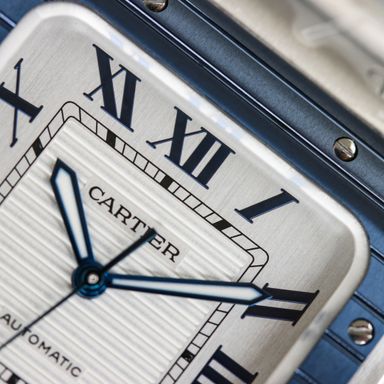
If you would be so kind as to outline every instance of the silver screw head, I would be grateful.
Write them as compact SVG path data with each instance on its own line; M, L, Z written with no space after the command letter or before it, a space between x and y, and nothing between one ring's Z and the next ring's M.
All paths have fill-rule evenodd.
M373 339L374 335L374 328L371 322L367 320L363 319L356 319L349 324L348 331L348 335L356 345L365 345L369 343Z
M357 148L356 144L352 139L345 137L341 137L336 140L333 147L335 153L338 158L343 161L351 161L355 159L357 155Z
M155 12L161 12L166 8L168 4L168 0L144 0L144 4L150 11Z
M87 283L87 284L92 285L97 284L100 280L99 275L96 273L92 272L88 274L86 279Z

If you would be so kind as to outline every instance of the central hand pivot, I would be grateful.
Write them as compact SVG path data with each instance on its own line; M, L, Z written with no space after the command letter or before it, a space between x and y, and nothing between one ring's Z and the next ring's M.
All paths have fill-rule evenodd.
M96 297L100 295L105 291L107 287L106 280L106 273L102 273L102 266L95 262L93 263L89 263L82 265L75 269L72 275L72 284L75 289L77 289L77 293L81 296L87 298L92 298Z
M77 293L82 296L88 298L93 298L102 294L106 289L109 286L110 280L108 272L110 269L136 250L141 246L150 241L156 236L156 232L152 229L148 229L144 235L115 257L106 264L102 265L95 261L86 261L80 264L79 266L74 272L72 276L72 283L74 288L77 289Z
M52 186L72 245L73 250L78 262L78 267L72 275L72 282L76 293L87 298L93 298L102 294L107 288L111 288L150 293L188 298L247 305L253 305L269 297L269 294L251 283L214 281L148 276L137 276L108 273L112 268L143 245L152 240L156 235L156 231L150 228L144 235L119 254L104 265L99 264L94 257L76 173L61 160L57 160L51 179Z

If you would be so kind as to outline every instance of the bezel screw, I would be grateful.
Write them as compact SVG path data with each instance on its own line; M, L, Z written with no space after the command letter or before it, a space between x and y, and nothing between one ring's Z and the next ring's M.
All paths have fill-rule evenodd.
M356 143L351 139L346 137L340 137L342 138L338 138L334 143L334 147L333 145L334 152L339 159L345 162L351 161L355 159L357 155L357 151L358 152Z
M161 12L165 10L168 4L168 0L144 0L144 4L146 7L148 9L153 12Z
M365 319L354 319L350 324L348 328L348 334L351 339L356 345L363 346L371 342L374 337L374 328L371 322Z

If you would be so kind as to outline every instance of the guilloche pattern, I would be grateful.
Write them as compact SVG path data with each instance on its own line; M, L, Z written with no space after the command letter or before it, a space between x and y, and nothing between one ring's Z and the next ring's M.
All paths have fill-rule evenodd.
M80 371L93 383L117 382L150 383L157 381L166 373L175 379L175 367L186 354L174 361L184 349L194 357L233 306L127 292L107 291L103 296L91 301L75 296L3 352L4 363L16 357L32 381L41 382L41 378L62 382L62 371L76 374ZM112 161L111 156L119 157L118 153L111 154L110 146L103 145L81 124L72 120L66 123L63 130L52 140L54 133L46 129L7 179L12 188L7 192L3 189L0 222L0 240L2 272L1 287L4 294L1 299L2 316L9 315L6 338L10 336L16 327L27 323L71 290L70 278L76 264L48 181L57 156L76 165L82 192L97 167L97 174L108 179L113 188L123 194L119 181L126 177L135 181L139 173L137 169L127 167L126 160ZM195 241L189 241L187 254L176 271L148 257L145 250L141 250L120 267L123 272L132 271L136 273L224 280L253 279L260 269L241 248L242 257L235 259L225 252L221 253L220 267L215 261L216 255L212 248L202 251L196 248L196 234ZM116 254L131 240L124 231L109 229L110 224L100 212L85 205L96 257L103 263ZM137 205L146 192L141 190L134 199ZM57 351L60 357L49 357ZM25 161L34 165L26 167ZM46 365L46 370L36 368ZM21 348L20 343L30 344ZM38 349L30 354L30 348ZM252 251L259 248L254 244ZM146 183L154 183L150 178ZM165 186L157 186L161 191Z

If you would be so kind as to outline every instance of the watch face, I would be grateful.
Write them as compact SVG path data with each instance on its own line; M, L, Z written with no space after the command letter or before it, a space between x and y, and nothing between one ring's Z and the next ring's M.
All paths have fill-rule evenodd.
M33 11L1 46L0 69L1 162L0 167L0 360L3 380L32 383L243 383L284 382L299 364L363 277L368 259L365 233L352 215L189 86L91 12L75 5L49 5Z

